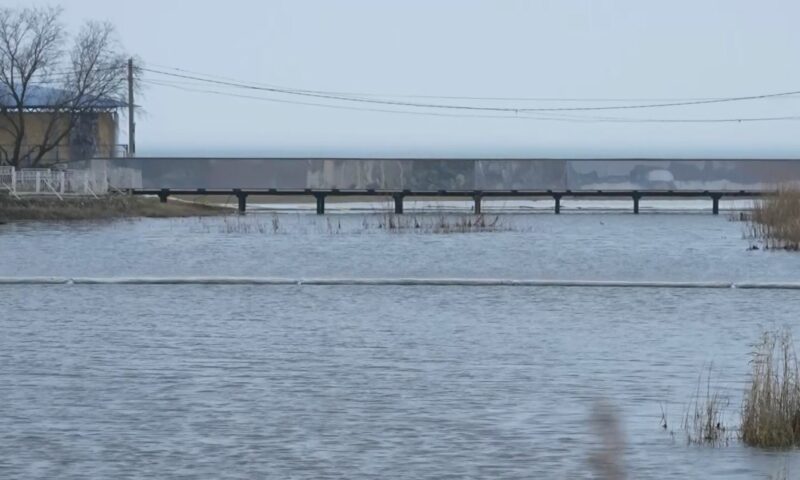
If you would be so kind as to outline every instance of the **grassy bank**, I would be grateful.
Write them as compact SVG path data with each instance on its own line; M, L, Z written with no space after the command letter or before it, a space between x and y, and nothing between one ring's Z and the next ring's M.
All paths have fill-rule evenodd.
M65 199L36 197L18 199L5 195L0 195L0 222L8 222L24 220L58 221L79 220L93 220L142 217L156 218L206 216L231 214L233 210L226 208L187 202L173 201L163 204L158 199L118 195L95 198L63 198Z

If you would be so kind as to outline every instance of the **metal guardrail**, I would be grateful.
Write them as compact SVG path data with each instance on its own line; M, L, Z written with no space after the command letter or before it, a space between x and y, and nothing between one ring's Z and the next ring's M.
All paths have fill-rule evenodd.
M74 169L68 170L34 169L16 169L12 167L0 167L0 190L7 190L13 196L30 195L51 195L61 198L65 195L90 195L95 196L108 193L108 179L104 176L99 176L95 171L87 169L78 170Z

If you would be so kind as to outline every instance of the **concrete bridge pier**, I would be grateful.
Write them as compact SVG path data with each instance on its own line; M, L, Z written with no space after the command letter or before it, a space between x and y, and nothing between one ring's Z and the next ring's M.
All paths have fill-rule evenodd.
M639 213L639 202L642 196L639 192L635 191L634 191L632 195L633 201L634 202L633 207L633 213L638 215Z
M248 194L238 189L235 189L234 192L238 200L238 211L240 214L244 214L246 210L246 201Z
M562 194L553 194L553 197L555 201L554 213L556 214L560 214L561 212L561 203Z
M405 195L401 193L397 193L392 195L394 202L394 214L404 214L404 203L403 205Z
M712 202L712 210L714 215L718 215L719 213L719 201L722 196L720 193L713 193L715 194L711 194Z
M474 214L478 215L481 214L482 204L481 206L482 198L482 194L479 192L474 195L473 194L474 206Z
M325 212L325 199L326 195L323 193L321 193L317 192L319 193L314 193L314 196L316 200L316 213L319 215L323 215Z
M167 201L169 194L169 189L161 189L158 195L161 204L162 203L167 203Z

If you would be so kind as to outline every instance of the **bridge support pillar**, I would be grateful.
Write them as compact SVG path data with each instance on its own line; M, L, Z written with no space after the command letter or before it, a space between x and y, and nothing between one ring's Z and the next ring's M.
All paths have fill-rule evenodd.
M633 192L632 196L634 204L633 205L633 213L638 215L639 213L639 203L641 198L641 194L638 192Z
M234 192L238 200L238 211L240 214L244 214L246 210L246 201L248 194L237 189Z
M482 194L478 193L477 193L473 196L474 204L474 214L479 215L482 213Z
M722 196L721 194L717 193L711 195L712 201L712 212L715 216L719 214L719 201Z
M397 214L403 214L404 212L404 195L402 194L393 194L394 204L394 213Z
M169 194L169 189L161 189L161 190L158 194L159 199L161 204L162 203L167 203L167 201Z
M555 201L554 213L556 214L560 214L561 212L561 201L562 195L560 194L554 194L553 197Z
M323 193L314 193L314 194L316 201L316 213L319 215L323 215L325 212L325 199L326 195Z

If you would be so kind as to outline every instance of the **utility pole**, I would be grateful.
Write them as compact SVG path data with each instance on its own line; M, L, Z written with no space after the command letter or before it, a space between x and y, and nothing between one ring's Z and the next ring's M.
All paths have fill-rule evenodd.
M135 146L135 131L134 108L134 79L133 58L128 59L128 133L129 137L128 144L128 156L135 156L136 149Z

